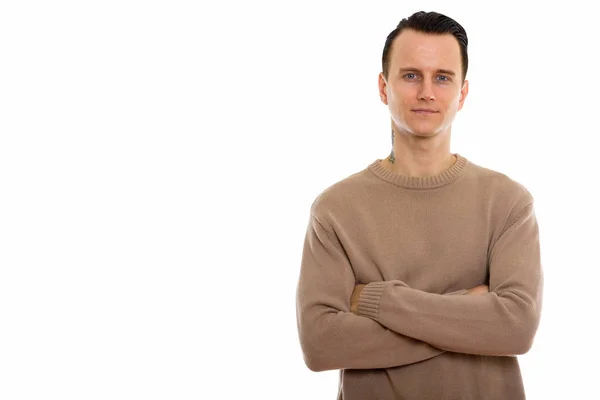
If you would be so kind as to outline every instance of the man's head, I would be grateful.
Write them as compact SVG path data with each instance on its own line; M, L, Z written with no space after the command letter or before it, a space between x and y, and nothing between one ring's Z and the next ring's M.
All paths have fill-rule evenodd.
M461 109L468 92L468 83L465 79L468 65L467 47L468 41L466 33L462 26L452 19L439 13L420 11L401 21L396 28L388 35L384 48L382 60L382 71L379 77L380 96L383 103L388 105L392 119L397 131L420 136L432 136L449 130L457 111Z

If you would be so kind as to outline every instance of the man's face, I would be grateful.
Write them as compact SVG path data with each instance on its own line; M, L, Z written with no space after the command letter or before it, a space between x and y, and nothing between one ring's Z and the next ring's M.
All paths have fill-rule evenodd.
M461 109L468 92L468 81L462 82L462 74L460 48L457 40L450 34L428 34L406 29L395 38L390 53L388 79L384 79L383 72L379 77L379 89L382 102L388 106L391 117L398 132L423 137L433 136L448 130L452 123L457 111Z

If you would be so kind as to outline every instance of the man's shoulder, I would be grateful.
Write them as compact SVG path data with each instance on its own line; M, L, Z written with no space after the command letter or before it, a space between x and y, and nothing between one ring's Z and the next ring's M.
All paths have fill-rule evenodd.
M497 201L503 199L513 205L524 205L533 201L533 196L527 187L519 180L508 174L501 171L479 165L471 162L470 174L472 179L476 181L479 187L483 188L484 193L486 193L489 199Z
M372 178L369 174L368 168L364 168L345 177L331 184L317 194L311 206L311 213L316 216L322 215L324 213L328 213L334 210L346 209L354 203L361 200L369 189L369 183L372 182Z

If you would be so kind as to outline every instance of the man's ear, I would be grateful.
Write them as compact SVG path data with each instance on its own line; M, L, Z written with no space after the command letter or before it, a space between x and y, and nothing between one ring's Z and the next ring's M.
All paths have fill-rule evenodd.
M379 73L378 81L379 93L381 101L386 105L388 105L387 92L387 82L382 72Z
M468 94L469 88L469 81L467 80L465 80L462 87L460 96L458 110L460 110L463 108L464 102Z

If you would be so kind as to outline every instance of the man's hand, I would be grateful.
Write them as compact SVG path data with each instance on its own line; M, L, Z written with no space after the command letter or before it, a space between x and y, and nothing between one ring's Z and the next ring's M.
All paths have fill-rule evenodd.
M466 294L469 295L474 295L478 294L489 293L489 287L486 285L480 285L468 290Z
M364 284L357 284L355 287L351 296L350 302L351 308L351 312L358 315L358 304L361 292L366 285Z

